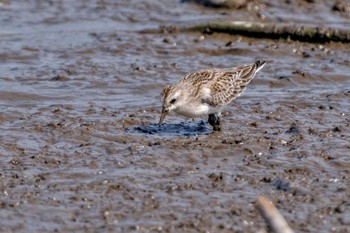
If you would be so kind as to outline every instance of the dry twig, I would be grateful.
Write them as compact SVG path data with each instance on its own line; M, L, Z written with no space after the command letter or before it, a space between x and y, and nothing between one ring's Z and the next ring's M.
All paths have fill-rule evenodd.
M273 204L274 203L270 202L266 197L261 196L259 198L258 196L256 207L259 212L264 219L270 227L273 233L293 233L295 232L291 229L286 221Z

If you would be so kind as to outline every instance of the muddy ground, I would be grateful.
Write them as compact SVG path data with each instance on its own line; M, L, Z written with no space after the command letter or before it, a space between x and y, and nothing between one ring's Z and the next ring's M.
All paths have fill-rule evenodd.
M327 1L262 1L257 6L249 4L238 9L217 8L213 9L194 3L175 1L67 1L32 1L0 0L0 232L267 232L266 224L255 209L255 202L258 196L263 195L271 199L296 232L350 232L350 110L349 45L337 43L313 44L281 40L258 40L232 35L189 33L170 33L149 34L140 32L145 29L172 25L181 26L193 23L224 19L300 23L349 28L349 12L346 7L340 11ZM169 116L163 129L154 131L154 124L158 122L161 104L159 94L165 85L175 82L185 74L201 68L234 66L253 62L257 59L266 59L269 63L258 74L242 96L229 105L224 112L222 131L214 134L204 118L193 121L174 115Z

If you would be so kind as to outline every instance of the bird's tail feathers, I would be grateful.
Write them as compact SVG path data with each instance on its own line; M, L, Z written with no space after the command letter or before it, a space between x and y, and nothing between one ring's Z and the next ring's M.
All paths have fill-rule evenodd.
M258 60L255 62L256 68L256 72L257 72L263 68L267 61Z

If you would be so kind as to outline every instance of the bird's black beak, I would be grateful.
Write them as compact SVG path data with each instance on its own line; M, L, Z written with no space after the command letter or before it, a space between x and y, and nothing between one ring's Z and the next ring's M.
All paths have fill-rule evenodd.
M160 126L162 124L164 119L165 119L165 117L169 112L170 111L166 110L163 106L162 111L159 123Z

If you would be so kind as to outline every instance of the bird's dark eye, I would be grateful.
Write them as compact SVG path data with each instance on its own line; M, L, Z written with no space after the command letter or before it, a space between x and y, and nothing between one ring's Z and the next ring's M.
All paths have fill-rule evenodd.
M170 103L172 104L176 102L176 99L175 98L171 100Z

